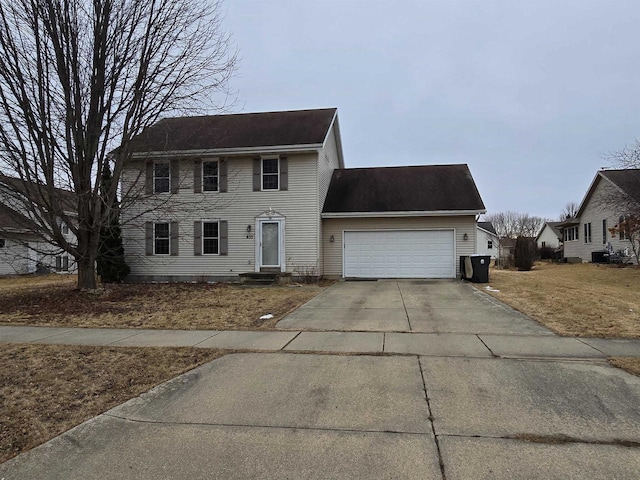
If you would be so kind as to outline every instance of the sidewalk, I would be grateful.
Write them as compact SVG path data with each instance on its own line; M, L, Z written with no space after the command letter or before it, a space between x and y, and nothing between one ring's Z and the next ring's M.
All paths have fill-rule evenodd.
M13 326L0 326L0 342L19 343L148 347L154 346L211 348L267 351L390 354L406 355L519 358L585 358L602 359L615 356L640 357L640 339L611 339L564 337L544 335L506 335L484 334L365 332L311 331L238 331L113 329Z

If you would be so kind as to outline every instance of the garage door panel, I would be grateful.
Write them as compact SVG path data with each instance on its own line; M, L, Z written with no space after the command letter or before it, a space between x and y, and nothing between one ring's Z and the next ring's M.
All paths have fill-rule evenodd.
M389 231L344 232L344 277L409 278L450 278L455 276L454 255L454 236L452 230L414 231Z

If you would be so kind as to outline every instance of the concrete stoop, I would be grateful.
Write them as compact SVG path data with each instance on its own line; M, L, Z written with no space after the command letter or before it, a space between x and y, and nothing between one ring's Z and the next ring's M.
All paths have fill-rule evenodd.
M274 285L287 285L291 283L292 274L288 272L262 271L260 272L248 272L239 274L239 276L243 285L265 286Z

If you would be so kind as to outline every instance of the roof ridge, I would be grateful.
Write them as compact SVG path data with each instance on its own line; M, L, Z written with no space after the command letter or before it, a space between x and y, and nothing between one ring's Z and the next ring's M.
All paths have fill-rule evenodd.
M299 113L308 112L331 111L332 110L336 111L338 107L328 107L324 108L307 109L287 110L277 110L263 111L247 112L227 113L223 113L204 115L190 115L166 117L159 120L156 124L163 121L168 120L191 119L219 117L246 116L254 115L273 114Z

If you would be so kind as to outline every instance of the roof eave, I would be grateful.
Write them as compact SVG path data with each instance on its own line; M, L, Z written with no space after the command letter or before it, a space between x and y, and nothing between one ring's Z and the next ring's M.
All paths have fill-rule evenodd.
M150 158L159 158L174 157L178 156L183 157L215 156L228 155L237 155L263 153L294 153L315 152L322 148L323 144L303 144L299 145L279 145L273 146L243 147L208 149L186 150L135 152L131 154L131 159Z
M331 124L328 129L322 144L323 149L329 137L334 127L336 128L334 134L336 141L337 146L339 161L339 169L345 169L342 142L341 137L338 116L338 112L336 108Z
M403 211L381 212L324 212L321 214L321 218L359 218L374 217L378 218L391 217L424 217L447 216L471 216L486 213L486 210L440 210L438 211Z
M488 234L496 237L499 238L497 234L498 233L491 232L479 226L477 226L477 229L481 230L486 233Z

